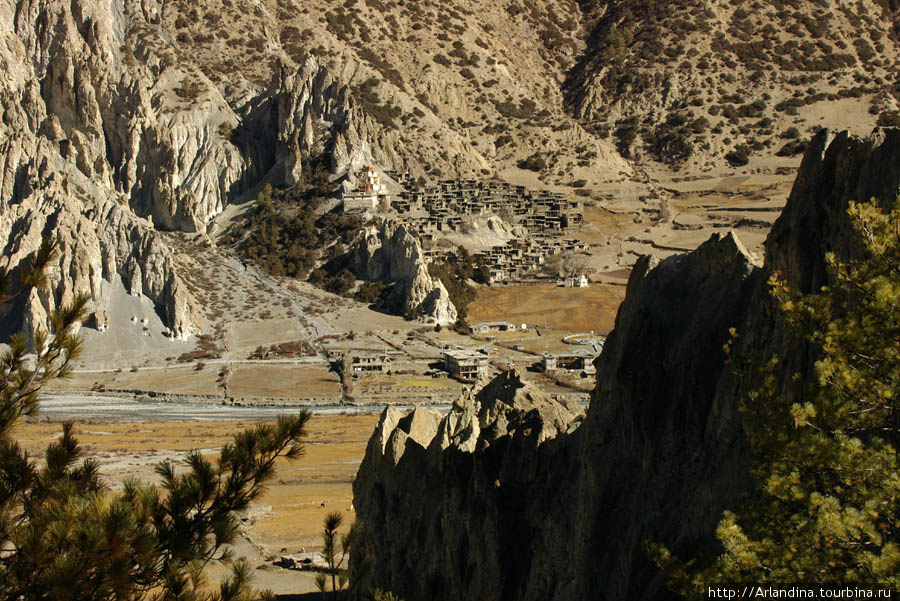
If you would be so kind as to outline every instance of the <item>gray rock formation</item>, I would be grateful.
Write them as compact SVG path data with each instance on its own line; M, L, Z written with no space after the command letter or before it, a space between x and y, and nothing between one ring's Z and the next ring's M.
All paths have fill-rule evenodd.
M694 252L660 261L642 258L632 273L615 328L596 363L597 383L584 423L546 398L534 394L526 405L515 376L503 375L434 426L419 428L415 441L393 446L388 454L378 440L390 440L404 419L385 414L370 444L354 485L354 503L365 528L364 543L353 559L357 563L366 551L376 557L374 583L409 598L503 600L653 599L663 597L657 571L642 548L642 540L660 541L682 555L715 548L714 529L722 512L747 487L750 455L736 402L759 384L731 373L723 349L732 327L739 332L734 354L754 350L758 356L785 355L782 375L809 373L811 350L777 322L766 279L777 268L791 285L807 293L826 283L823 258L828 249L849 254L847 202L872 197L889 206L900 189L900 130L883 130L866 140L822 133L812 140L786 207L766 242L766 266L760 267L732 234L713 237ZM517 389L512 412L485 409L509 406L510 389Z
M442 325L453 324L457 319L457 312L443 283L430 275L427 268L428 263L417 239L404 225L382 219L380 224L366 226L349 251L349 267L358 278L371 281L380 281L394 285L385 304L387 310L404 315L418 315Z
M526 382L515 372L506 372L441 418L435 411L419 408L405 416L395 408L386 409L371 439L354 487L354 502L358 515L364 520L367 548L358 552L357 562L366 551L376 553L375 576L380 586L404 593L408 598L462 599L539 598L508 595L522 589L518 578L543 552L561 551L571 541L555 538L559 531L544 513L563 492L552 485L550 478L574 462L568 432L575 428L584 414L579 406L554 401Z
M130 292L151 298L167 326L178 336L188 336L199 322L198 305L179 274L169 239L158 230L204 231L209 223L233 199L262 181L292 186L299 179L303 157L312 152L331 152L335 171L367 162L393 166L397 144L390 136L382 136L375 123L350 98L348 87L311 57L298 72L283 68L268 88L243 82L245 94L230 101L179 48L172 35L161 26L162 3L155 0L104 2L97 0L2 0L0 8L0 234L6 240L3 251L12 270L47 237L59 241L59 259L51 275L51 294L33 294L18 311L27 325L43 323L47 312L79 291L90 292L102 313L106 299L99 297L100 281L121 278Z

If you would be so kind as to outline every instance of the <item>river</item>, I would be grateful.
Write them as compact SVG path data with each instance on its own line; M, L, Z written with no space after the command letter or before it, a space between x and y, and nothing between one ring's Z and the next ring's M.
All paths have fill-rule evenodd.
M304 407L255 407L227 406L219 404L181 403L138 401L125 397L83 395L75 393L55 393L42 395L39 416L54 421L187 421L258 420L273 419L280 415L295 413ZM316 406L307 408L314 414L365 414L378 413L383 410L384 406L365 406L361 407L333 405L329 406ZM448 411L451 405L435 405L431 407L443 412ZM400 409L409 409L412 405L395 405Z

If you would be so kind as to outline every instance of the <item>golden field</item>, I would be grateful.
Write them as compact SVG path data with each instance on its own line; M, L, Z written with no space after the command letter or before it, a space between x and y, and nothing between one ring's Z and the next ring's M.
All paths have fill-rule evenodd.
M286 570L273 566L270 561L283 553L313 552L321 549L322 523L327 512L340 511L344 516L344 531L354 519L351 485L364 454L367 442L378 420L378 414L357 415L316 415L309 422L304 455L295 462L280 461L267 490L250 511L251 519L244 539L235 546L236 556L247 558L256 569L256 587L272 589L275 593L300 593L314 590L312 573ZM76 424L76 434L87 456L98 460L108 484L115 490L124 477L135 476L154 482L153 467L161 461L170 459L179 468L186 469L182 459L187 451L196 449L212 455L238 431L254 425L252 421L119 422ZM60 423L33 421L20 424L13 434L32 457L41 458L47 445L58 436L61 428Z

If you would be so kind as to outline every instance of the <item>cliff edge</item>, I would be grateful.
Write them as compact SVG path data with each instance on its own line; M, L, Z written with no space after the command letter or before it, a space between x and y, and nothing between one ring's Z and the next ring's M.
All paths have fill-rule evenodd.
M786 207L766 242L765 265L748 253L734 234L716 235L693 252L663 260L641 259L633 270L614 330L596 362L597 381L586 416L535 391L512 372L500 376L442 417L420 409L406 417L392 409L384 413L354 483L354 501L365 536L352 560L359 562L366 553L375 557L374 584L408 598L502 600L656 599L667 596L641 544L646 539L663 542L678 554L715 549L714 529L722 513L747 488L751 453L744 436L738 402L756 383L729 370L724 349L733 327L739 333L734 352L781 353L789 357L783 373L804 372L811 363L809 348L778 323L766 280L776 269L795 288L808 293L825 284L824 253L850 253L847 202L875 198L889 207L900 189L900 130L884 128L865 140L822 131L811 141Z

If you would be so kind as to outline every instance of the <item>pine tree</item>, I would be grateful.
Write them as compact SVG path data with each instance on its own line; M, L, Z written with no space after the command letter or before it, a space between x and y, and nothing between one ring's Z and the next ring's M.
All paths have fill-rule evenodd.
M357 524L352 524L348 533L339 539L338 531L343 521L342 515L338 512L331 512L326 517L324 522L322 559L326 562L330 576L331 584L332 598L337 598L338 593L345 587L349 579L349 573L344 564L358 535ZM317 575L316 583L324 598L329 577L323 571ZM337 549L340 541L340 551Z
M779 358L774 358L760 375L763 386L743 404L745 427L757 460L753 474L758 491L735 511L726 512L716 531L724 551L709 567L673 562L665 550L655 549L659 561L673 570L673 586L688 596L701 597L705 586L717 583L869 583L900 589L900 505L900 483L896 451L900 436L900 267L900 206L885 214L873 203L851 204L849 212L859 246L856 258L842 260L831 254L826 257L831 284L816 294L801 296L793 293L777 275L770 282L786 323L811 342L818 352L812 382L795 378L801 402L794 402L776 383L773 367Z
M112 493L101 480L97 462L84 458L71 423L63 424L62 437L48 446L43 464L32 459L14 440L15 427L22 417L37 413L41 388L54 378L67 376L82 347L76 332L86 313L87 297L82 295L50 315L51 332L39 330L32 333L34 353L28 354L29 341L25 333L13 336L8 349L0 358L0 584L0 599L72 601L157 599L164 600L245 600L271 597L254 593L248 585L252 575L245 563L231 561L229 546L238 531L234 512L247 508L263 491L278 457L296 458L304 451L301 442L310 413L304 412L236 434L213 462L196 452L188 454L188 472L177 475L173 465L167 461L156 467L162 483L157 486L130 479L121 493ZM47 287L44 271L56 254L52 244L44 244L23 271L19 295L25 296L34 287ZM230 574L214 591L204 583L203 568L214 561L230 564ZM9 293L11 278L0 272L0 300L7 308L15 297Z

